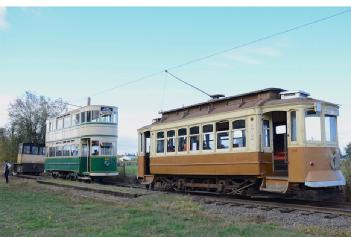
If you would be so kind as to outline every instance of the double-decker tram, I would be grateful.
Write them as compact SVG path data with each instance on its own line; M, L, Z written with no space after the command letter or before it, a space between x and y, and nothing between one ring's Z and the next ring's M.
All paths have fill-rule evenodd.
M89 105L78 109L73 110L55 118L51 118L47 120L47 130L46 137L47 157L45 160L45 171L51 173L54 177L61 176L68 178L74 179L78 178L83 179L100 178L108 176L114 176L118 175L117 168L117 117L118 113L117 108L112 106L93 105Z
M339 163L340 155L338 145L337 127L338 105L328 102L311 98L307 93L300 91L286 91L276 87L234 96L214 99L209 101L172 110L161 112L162 117L154 120L152 124L139 129L138 170L138 179L144 184L152 187L156 185L163 188L184 191L193 190L215 192L229 194L249 194L258 190L262 191L285 194L291 193L297 190L330 190L345 185L345 180L340 170Z
M25 174L38 175L44 172L44 163L46 151L45 144L26 143L22 143L20 144L19 145L19 149L17 158L17 162L14 165L13 172L16 174Z

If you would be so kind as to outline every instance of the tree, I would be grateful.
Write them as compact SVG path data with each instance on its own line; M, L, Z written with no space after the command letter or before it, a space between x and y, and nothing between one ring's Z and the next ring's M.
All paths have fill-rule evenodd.
M31 92L27 91L22 98L18 98L12 103L11 103L9 108L10 132L22 142L35 143L45 143L46 123L47 118L56 116L63 112L66 108L67 103L66 103L61 99L57 99L53 100L49 98L43 96L39 96Z
M17 98L12 104L11 102L8 110L9 114L9 124L6 130L2 130L2 136L0 142L0 152L3 160L4 158L14 161L17 154L19 143L45 143L46 125L46 121L48 117L54 117L66 110L67 104L61 99L53 99L46 97L37 95L34 93L27 91L21 98Z

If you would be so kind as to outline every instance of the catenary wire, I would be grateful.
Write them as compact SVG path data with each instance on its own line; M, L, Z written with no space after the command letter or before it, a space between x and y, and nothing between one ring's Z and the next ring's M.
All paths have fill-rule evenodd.
M190 60L184 63L169 67L164 70L148 74L140 77L134 80L103 90L91 95L91 98L101 94L120 88L148 79L163 73L164 71L168 71L181 68L187 65L199 62L213 57L235 50L270 39L279 36L286 34L290 32L304 28L324 21L346 14L351 12L351 9L349 9L324 17L302 24L292 27L288 29L258 38L254 40L243 43L233 47L218 51L208 55ZM203 91L206 95L210 95Z

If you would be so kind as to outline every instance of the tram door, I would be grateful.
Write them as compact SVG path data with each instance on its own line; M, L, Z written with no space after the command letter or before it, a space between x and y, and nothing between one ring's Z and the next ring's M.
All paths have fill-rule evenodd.
M276 111L272 113L273 136L273 170L275 174L286 176L288 175L288 160L287 137L287 112L283 111Z
M145 175L149 175L150 173L150 139L150 131L146 131L148 132L144 132L144 134L143 139L144 137L143 146L144 146L143 149L145 152L144 158L145 164L144 162Z
M90 167L89 166L89 162L90 146L90 139L84 139L81 141L82 145L82 157L84 157L85 158L86 172L89 172Z

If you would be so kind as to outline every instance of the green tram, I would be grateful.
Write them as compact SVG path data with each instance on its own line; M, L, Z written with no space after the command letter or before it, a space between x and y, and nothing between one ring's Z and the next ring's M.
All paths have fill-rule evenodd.
M117 123L118 111L117 107L96 105L89 105L84 107L68 112L58 117L47 119L47 125L46 140L47 156L45 160L45 173L51 173L53 177L63 177L72 179L86 179L101 178L109 176L117 176Z

